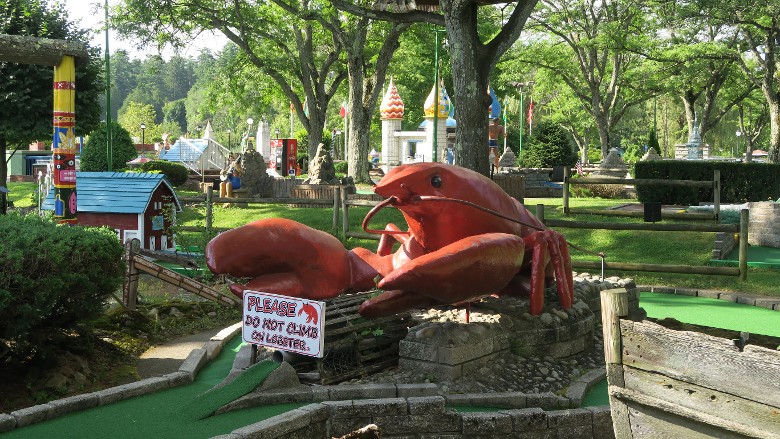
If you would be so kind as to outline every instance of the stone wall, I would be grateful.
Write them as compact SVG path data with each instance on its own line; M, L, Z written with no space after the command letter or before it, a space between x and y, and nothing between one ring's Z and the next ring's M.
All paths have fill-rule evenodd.
M738 242L737 236L733 233L721 232L717 232L712 252L712 259L717 260L722 260L726 258L730 252L734 249Z
M754 202L749 204L750 215L749 219L748 244L753 245L776 248L780 248L780 203L772 202Z
M507 176L519 175L523 177L524 184L523 197L528 198L553 198L562 196L562 188L552 184L550 180L552 169L546 168L520 168L513 169L508 172L503 172L498 175Z
M254 424L243 427L218 438L223 439L256 438L281 439L304 439L340 437L370 424L378 425L383 438L393 439L430 438L452 439L521 437L530 439L555 438L599 439L614 438L609 406L546 411L540 407L507 409L491 412L459 412L445 406L449 401L441 396L332 401L311 404Z

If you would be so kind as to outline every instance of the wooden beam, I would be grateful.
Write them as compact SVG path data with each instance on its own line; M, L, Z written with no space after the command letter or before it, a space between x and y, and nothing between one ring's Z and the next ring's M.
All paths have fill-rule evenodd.
M89 55L86 44L71 41L39 38L27 36L0 34L0 61L24 64L30 64L50 66L57 66L64 55L70 55L80 60L88 58Z

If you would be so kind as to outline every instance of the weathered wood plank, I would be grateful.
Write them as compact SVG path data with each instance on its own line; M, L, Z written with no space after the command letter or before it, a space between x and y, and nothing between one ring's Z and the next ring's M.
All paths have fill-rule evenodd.
M628 406L629 416L631 420L631 436L624 438L643 439L745 439L749 437L731 432L702 423L694 422L652 407L629 403Z
M713 389L759 403L780 407L780 351L773 351L757 347L741 352L728 340L697 333L674 331L650 322L636 322L621 320L620 324L623 341L623 364L629 366L647 371L660 373L675 379Z
M739 225L735 224L686 224L664 223L619 223L565 220L554 220L545 220L545 224L549 227L564 228L590 229L613 230L661 231L706 232L720 232L737 233L739 230Z
M68 55L74 56L78 59L87 59L89 55L85 44L81 43L63 40L39 38L28 36L0 34L0 61L24 64L29 64L51 66L55 66L59 64L63 56Z
M728 423L745 425L756 431L756 435L763 437L770 437L776 432L780 432L780 408L761 404L725 393L693 384L680 381L662 374L652 373L629 367L624 367L625 388L635 392L664 401L673 402L682 407L708 414L721 419Z
M712 181L683 180L663 179L639 179L623 178L601 177L586 177L584 178L570 179L569 184L615 184L634 185L641 184L650 185L673 186L712 188L716 184Z

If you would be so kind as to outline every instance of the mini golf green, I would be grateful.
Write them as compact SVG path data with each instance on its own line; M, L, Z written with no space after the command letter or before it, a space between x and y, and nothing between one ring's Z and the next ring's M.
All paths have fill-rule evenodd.
M306 404L283 404L243 409L215 416L206 416L225 400L244 393L255 386L243 379L220 388L214 389L227 374L242 342L238 336L225 346L220 356L200 372L192 384L75 413L3 434L3 438L77 437L81 439L100 438L135 438L139 437L192 438L205 438L228 433L233 430L300 407ZM721 300L688 296L643 292L640 295L640 304L651 318L673 318L685 323L780 337L780 312ZM605 380L596 384L585 397L582 407L608 405L607 384ZM459 411L496 411L502 409L487 407L452 406ZM253 367L258 375L269 373L273 366L260 363Z
M305 405L301 403L272 405L263 407L255 407L198 419L211 413L226 398L235 399L226 394L240 395L257 386L238 379L230 384L214 389L230 371L236 354L242 342L241 337L234 337L225 347L220 355L199 373L195 381L191 384L74 413L2 434L3 439L20 438L74 438L84 439L97 438L206 438L226 434L238 428L260 421ZM274 367L258 362L258 374L269 373Z
M648 317L658 319L673 318L682 322L695 325L713 327L736 331L743 331L776 337L780 337L780 312L774 311L768 309L716 299L700 297L644 292L640 292L640 305L647 313Z
M748 266L775 269L780 269L780 248L776 248L756 246L749 246L747 254ZM723 260L709 260L710 264L721 266L738 266L739 256L739 248L734 248Z

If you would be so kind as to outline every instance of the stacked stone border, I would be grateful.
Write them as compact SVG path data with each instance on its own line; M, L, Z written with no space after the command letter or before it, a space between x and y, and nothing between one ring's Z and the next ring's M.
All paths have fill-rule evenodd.
M203 367L218 356L227 342L242 330L240 322L222 330L214 336L201 348L192 350L177 372L150 378L90 393L68 397L14 411L9 414L0 414L0 433L56 418L67 414L132 398L191 383Z
M383 438L409 439L414 438L458 439L463 438L578 438L614 438L609 406L546 411L539 407L500 410L493 412L460 412L446 407L450 402L443 396L418 397L332 401L311 404L269 419L237 429L230 433L215 437L221 439L275 438L292 439L303 439L333 437L341 436L371 423L377 424L381 428Z
M568 438L614 438L609 406L578 408L589 390L606 377L604 369L594 369L571 383L563 397L552 393L528 394L514 392L477 394L440 395L437 384L380 384L325 386L301 386L293 389L248 395L220 409L217 413L258 405L257 398L276 403L293 402L312 402L305 406L217 437L227 439L251 438L288 439L327 437L342 435L371 423L380 424L385 438L437 438L456 439L473 437ZM82 395L72 396L0 415L0 433L79 411L191 383L203 367L218 356L226 343L242 329L238 323L221 331L201 348L192 350L177 372ZM637 286L628 290L713 298L780 311L780 299L753 294L658 286ZM499 408L492 412L459 412L445 406L465 405ZM248 349L242 349L236 359L247 355ZM600 306L590 306L596 315Z

